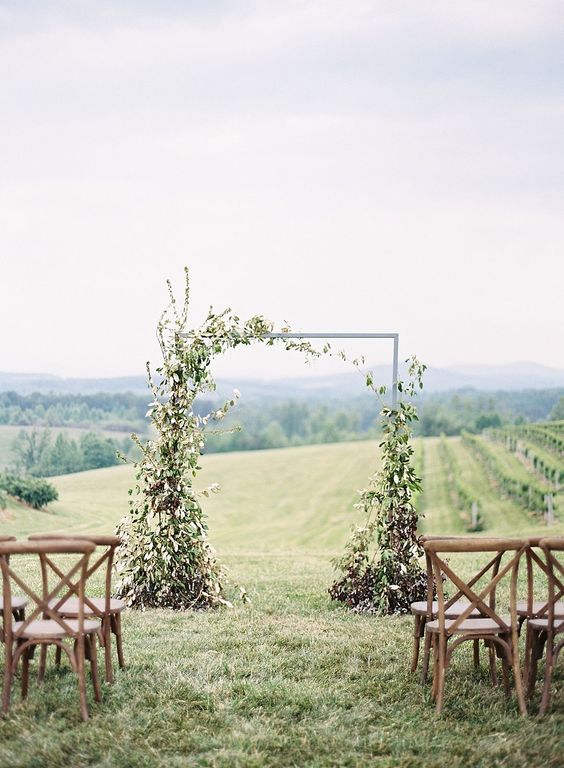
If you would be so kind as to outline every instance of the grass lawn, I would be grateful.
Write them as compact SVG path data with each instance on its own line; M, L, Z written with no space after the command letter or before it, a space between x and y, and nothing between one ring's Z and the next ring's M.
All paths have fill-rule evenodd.
M458 652L448 673L444 714L437 720L428 692L409 671L412 619L357 616L330 602L326 591L333 577L329 558L340 551L353 517L351 505L374 461L375 444L357 443L252 453L212 455L205 458L205 483L220 480L224 493L208 501L212 538L235 581L246 585L253 604L206 613L128 612L123 619L127 669L117 674L115 685L104 687L103 702L91 705L91 721L80 722L75 678L66 665L58 671L51 664L42 690L32 681L28 701L22 704L15 689L10 716L0 722L0 767L118 766L124 768L163 766L351 766L563 766L564 732L564 668L557 671L552 711L545 719L519 717L514 698L506 700L500 689L491 689L484 669L473 670L470 649ZM51 514L34 512L11 504L0 530L23 535L35 530L110 530L126 509L130 469L119 467L55 479L61 495ZM438 475L425 494L426 529L455 530L458 511L449 511ZM433 444L425 455L425 473L436 471ZM507 533L507 517L499 514L500 532ZM496 533L496 522L489 519L487 533ZM525 517L521 531L531 530ZM561 523L552 530L563 533Z

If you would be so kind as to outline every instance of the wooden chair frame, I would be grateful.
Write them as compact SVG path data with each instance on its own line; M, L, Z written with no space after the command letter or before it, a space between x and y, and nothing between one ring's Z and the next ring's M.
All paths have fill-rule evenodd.
M529 546L526 551L527 589L527 593L526 610L517 610L520 629L526 619L542 618L547 616L548 608L548 601L542 603L541 608L535 608L535 603L534 584L534 577L535 565L545 574L548 581L549 577L549 569L547 564L539 555L536 550L541 549L541 543L545 537L528 537ZM561 594L557 600L561 598Z
M484 539L467 537L455 539L430 540L423 543L432 563L439 607L437 620L427 624L427 631L432 630L432 640L434 655L433 690L437 714L442 711L444 692L445 674L455 649L466 641L484 640L489 644L491 656L494 648L502 660L506 692L509 693L509 668L513 668L517 699L521 714L527 714L521 679L518 645L518 627L516 609L516 597L519 563L528 545L528 539ZM440 555L450 553L494 553L486 565L468 582L463 581ZM446 624L443 573L468 601L468 607L456 618ZM496 590L499 582L510 573L510 608L511 616L509 624L495 610ZM488 583L477 592L472 587L490 571ZM465 624L475 608L480 612L481 618L473 619L473 625ZM501 562L503 555L513 552L513 556L502 567ZM494 627L486 626L485 619L494 622Z
M106 682L113 683L114 678L113 673L111 651L111 634L116 636L116 646L119 668L125 668L122 639L121 618L121 609L113 610L111 606L111 587L112 573L115 550L120 543L119 537L115 536L80 534L59 536L55 534L33 534L28 539L32 541L46 541L56 539L67 541L78 540L89 541L97 547L105 547L105 550L86 571L86 582L105 565L105 579L104 608L100 609L86 594L83 601L90 612L101 620L101 643L104 649L105 677ZM42 650L39 671L40 679L44 675L46 663L46 648ZM64 615L73 615L64 612L65 597L57 602L53 609ZM56 664L59 665L61 660L61 649L56 650ZM47 574L42 572L45 591L48 587Z
M12 615L16 621L23 620L25 617L25 606L17 606L12 605ZM16 541L16 537L11 535L0 535L0 542L9 542ZM3 604L0 608L0 616L2 615L3 609ZM0 640L4 641L3 640L3 636L0 632Z
M539 715L545 715L550 702L551 686L554 668L561 650L564 645L564 618L555 615L555 607L564 595L564 565L554 553L559 552L564 552L564 537L555 537L540 539L540 545L545 557L545 562L542 566L547 575L548 581L548 599L542 610L537 612L527 623L526 647L525 656L525 675L528 696L532 697L534 692L538 661L542 656L546 646L545 672L543 690L539 710ZM563 638L558 640L559 635Z
M3 622L5 645L5 659L2 710L5 715L9 708L12 684L19 661L22 657L22 699L26 698L28 690L29 663L34 647L41 644L42 649L51 644L65 652L78 679L80 710L83 720L88 720L88 709L86 696L85 659L90 659L95 699L99 701L101 697L97 671L96 642L97 626L85 626L84 605L84 591L89 558L96 546L90 542L52 539L44 542L17 541L0 543L0 564L3 580L4 615ZM15 572L9 562L9 558L14 555L38 555L42 573L52 568L59 578L57 586L40 596ZM62 600L75 592L78 597L78 615L74 627L49 605L61 590L67 588ZM11 608L11 584L13 580L35 606L23 621L14 623ZM49 555L70 554L81 555L66 573L56 565ZM33 634L34 626L46 620L54 621L63 631L63 638L58 632L51 635L43 633ZM68 638L74 640L74 647L70 647L62 641Z
M425 633L426 623L435 619L438 611L434 607L435 579L432 562L429 553L425 551L427 582L427 604L425 614L415 613L414 617L413 650L411 672L415 671L417 667L420 649L420 641L424 636L424 655L420 679L422 683L427 681L431 648L431 636ZM445 619L457 618L461 612L460 607L456 605L464 595L460 588L445 604ZM460 540L470 540L469 536L455 536L425 535L421 537L421 544L431 541ZM478 668L480 660L479 640L475 640L473 647L474 666ZM493 683L496 684L495 661L490 650L490 671ZM482 578L487 568L477 574L467 583L470 588ZM499 566L499 560L494 567L494 576ZM457 610L452 610L454 606Z

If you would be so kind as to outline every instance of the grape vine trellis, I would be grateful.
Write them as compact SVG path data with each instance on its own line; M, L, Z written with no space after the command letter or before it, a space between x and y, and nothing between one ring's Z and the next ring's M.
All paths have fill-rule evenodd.
M122 542L117 554L118 594L134 607L205 608L228 604L225 594L226 575L209 541L207 522L200 501L219 489L215 484L198 493L193 489L207 428L222 419L237 401L238 392L221 407L202 417L194 411L194 401L199 394L216 389L210 366L214 357L239 346L259 342L301 352L311 359L328 353L346 359L344 352L334 352L327 342L320 350L301 337L293 338L288 326L275 333L272 324L259 314L243 322L230 308L216 315L211 308L204 323L196 330L188 330L189 276L186 268L184 299L180 308L168 281L170 303L160 319L156 331L164 359L154 378L147 363L148 380L153 397L148 413L157 437L144 441L132 435L142 454L136 466L136 485L130 490L130 513L119 522L118 533ZM424 598L426 580L418 562L422 552L417 537L417 512L411 498L421 487L412 465L411 422L417 418L413 403L401 401L390 406L382 404L382 469L371 477L356 506L366 515L365 525L354 530L343 557L334 563L341 573L330 589L330 595L356 609L390 613L407 611L412 600ZM397 381L397 390L412 397L421 383L424 367L414 358L410 361L408 385ZM387 388L376 387L369 372L364 382L381 400ZM360 370L363 358L349 361Z

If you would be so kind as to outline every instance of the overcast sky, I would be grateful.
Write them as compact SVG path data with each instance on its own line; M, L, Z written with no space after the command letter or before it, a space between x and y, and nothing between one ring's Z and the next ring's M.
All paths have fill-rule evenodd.
M153 328L166 301L166 277L181 290L184 264L192 269L192 324L200 324L209 305L234 308L242 317L258 313L305 331L399 331L403 355L414 352L431 365L529 360L563 368L564 223L564 3L538 0L411 2L242 0L29 2L0 0L0 274L1 370L82 376L142 373L145 359L158 360ZM302 363L288 356L267 367L245 355L226 362L219 372L272 375L300 373ZM372 347L365 352L376 360L389 355Z

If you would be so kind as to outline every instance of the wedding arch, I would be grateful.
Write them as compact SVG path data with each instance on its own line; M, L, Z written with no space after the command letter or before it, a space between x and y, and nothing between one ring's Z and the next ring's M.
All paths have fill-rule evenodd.
M186 267L183 306L178 305L168 280L170 303L157 324L157 334L163 358L154 378L147 362L148 384L153 396L147 414L153 425L156 438L143 441L133 434L141 456L135 464L136 482L130 493L130 510L117 527L122 542L117 554L118 583L117 592L131 607L204 608L230 604L226 596L226 575L209 540L207 521L199 499L219 490L216 483L196 493L194 486L208 423L221 421L238 400L237 392L220 407L201 417L193 410L197 395L216 389L210 366L214 357L242 345L280 343L284 349L300 351L310 358L332 355L349 362L360 371L364 358L348 359L343 351L334 351L327 339L378 338L393 339L393 376L390 405L382 400L389 388L375 385L372 372L363 373L366 386L382 401L382 467L371 476L355 507L364 515L363 525L354 528L343 557L334 562L340 574L330 589L331 596L355 609L390 613L407 611L412 600L424 598L426 580L419 564L421 549L417 536L417 511L411 499L421 485L412 465L411 422L417 417L413 404L399 395L413 396L422 385L423 365L415 358L410 359L408 383L398 380L398 333L352 334L294 333L288 326L275 331L271 323L259 314L243 322L230 308L216 314L211 308L202 326L187 330L190 293L189 273ZM313 346L311 339L326 339L320 350Z

